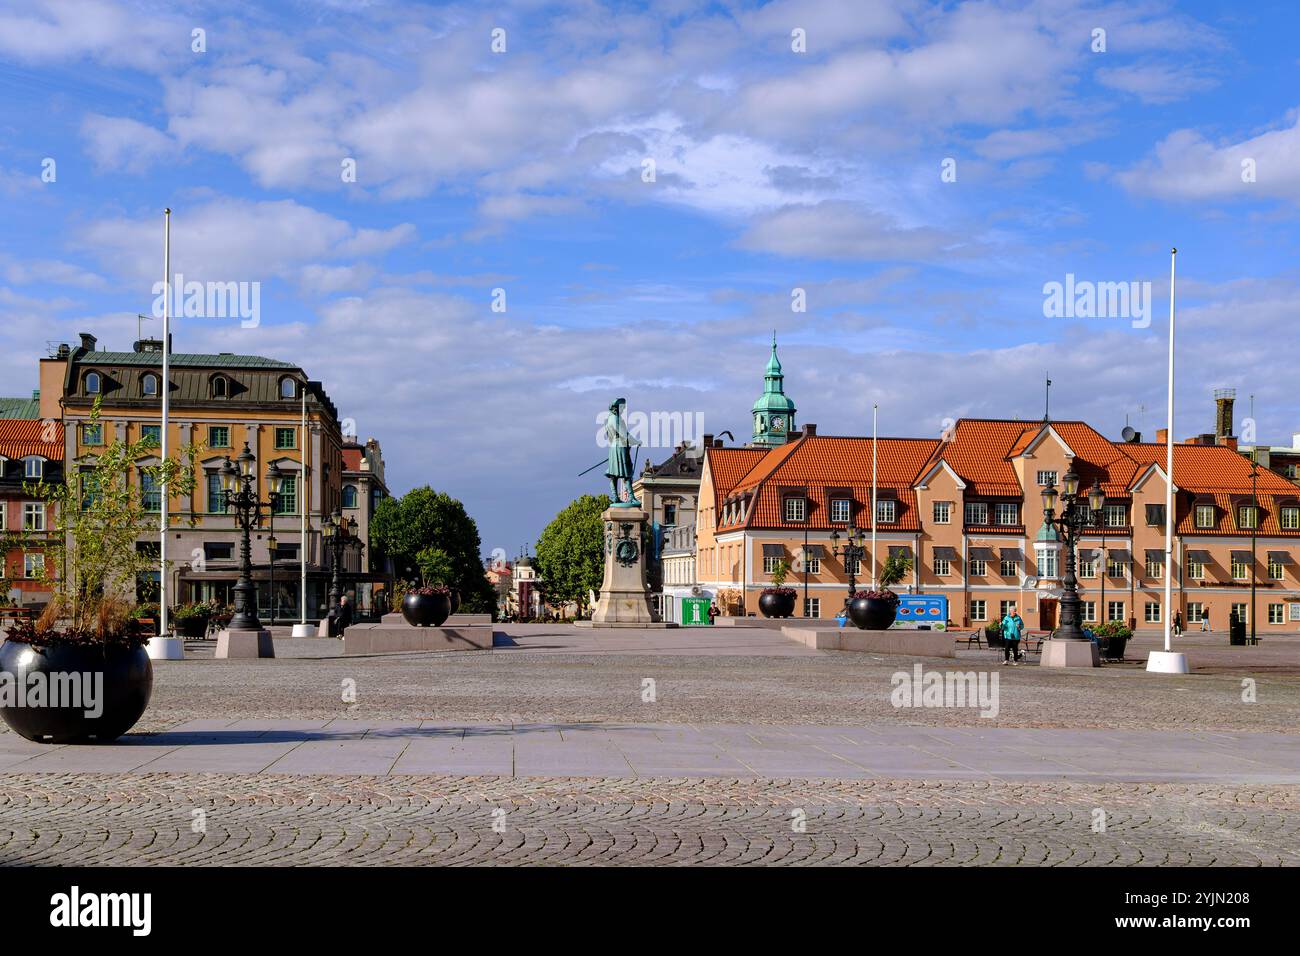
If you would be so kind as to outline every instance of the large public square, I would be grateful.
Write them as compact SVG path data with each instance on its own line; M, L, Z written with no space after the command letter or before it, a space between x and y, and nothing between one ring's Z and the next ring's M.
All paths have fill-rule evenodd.
M952 660L812 650L764 627L605 632L542 624L498 626L493 650L343 657L339 640L278 637L273 660L212 660L210 642L190 642L185 661L156 661L154 700L136 730L113 745L51 746L0 733L0 859L12 864L147 865L599 864L1158 865L1296 865L1300 858L1300 640L1274 639L1255 647L1229 647L1223 634L1188 634L1179 646L1194 663L1190 676L1149 674L1140 663L1158 636L1138 634L1126 661L1090 671L1000 666L996 650L959 648ZM997 716L981 717L977 707L894 707L892 678L919 665L925 669L998 675ZM1253 682L1253 703L1243 699L1243 677Z

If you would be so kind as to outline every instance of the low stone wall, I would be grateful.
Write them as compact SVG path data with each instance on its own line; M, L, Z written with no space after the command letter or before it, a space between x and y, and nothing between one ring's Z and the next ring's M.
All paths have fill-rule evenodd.
M457 613L449 616L442 626L453 627L473 625L488 625L492 624L491 614L463 614ZM380 621L383 626L396 627L404 627L408 626L402 614L398 611L385 614Z
M493 645L494 629L490 626L422 628L412 627L403 622L398 627L385 624L353 625L346 630L344 640L344 655L375 654L422 651L473 650L490 649Z
M818 649L867 652L886 655L937 657L956 657L954 636L947 632L902 630L871 631L850 627L831 629L815 629L804 627L783 627L782 634L786 637Z

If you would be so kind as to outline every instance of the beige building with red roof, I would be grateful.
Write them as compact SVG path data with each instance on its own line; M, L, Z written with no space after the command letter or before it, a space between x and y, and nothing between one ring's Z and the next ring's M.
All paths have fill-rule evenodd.
M13 605L25 607L45 605L50 598L50 586L44 582L48 544L57 527L53 507L31 493L31 487L41 482L56 484L63 482L64 428L60 422L0 418L0 558L4 560L3 577L7 586L0 593L0 598Z
M1080 539L1078 576L1085 623L1116 619L1149 628L1163 627L1165 574L1173 574L1174 609L1191 628L1207 613L1215 629L1226 627L1229 613L1254 616L1260 633L1300 630L1300 581L1295 557L1300 544L1300 487L1263 467L1255 471L1252 498L1252 466L1230 440L1220 444L1186 443L1175 445L1175 537L1172 563L1164 566L1165 445L1109 440L1084 422L962 419L940 439L881 438L877 445L877 546L857 570L858 587L869 587L874 573L893 550L914 558L911 577L897 590L947 596L952 626L973 627L999 618L1013 603L1033 630L1052 630L1057 624L1066 556L1054 530L1044 526L1041 490L1075 467L1083 492L1099 482L1106 498L1099 524ZM833 617L847 597L848 569L832 554L831 531L870 527L872 439L819 436L812 424L785 445L762 453L755 449L707 449L699 505L696 568L701 587L724 597L727 613L757 613L757 599L778 561L789 561L804 616ZM1249 607L1252 575L1258 597Z

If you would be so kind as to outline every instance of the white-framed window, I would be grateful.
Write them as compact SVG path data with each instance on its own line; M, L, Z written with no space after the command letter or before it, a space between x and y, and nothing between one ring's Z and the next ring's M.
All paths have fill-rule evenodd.
M999 621L1004 618L1016 608L1016 602L1013 600L1001 600L999 607Z
M1145 572L1148 578L1159 579L1163 576L1163 558L1148 555L1145 561Z
M1282 580L1285 575L1285 565L1280 561L1270 559L1268 562L1268 577L1272 580Z
M1290 463L1283 466L1282 472L1283 476L1294 481L1298 476L1297 465L1293 463Z
M785 498L785 520L793 522L796 521L804 521L806 516L806 499L802 497L794 496Z
M941 558L934 558L934 575L941 577L948 576L951 572L951 568L949 559Z
M1257 524L1257 514L1254 505L1240 505L1237 510L1237 522L1240 529L1250 530L1256 528Z
M857 558L845 558L845 573L857 576L861 574L861 559Z
M0 532L7 531L7 503L0 498ZM2 466L4 462L0 458L0 466ZM0 561L4 560L0 557Z
M1091 600L1085 600L1080 602L1083 623L1096 623L1096 602Z
M27 479L40 479L43 475L43 471L44 459L38 456L29 456L24 459L24 477Z
M1243 580L1249 578L1250 574L1250 568L1248 562L1240 560L1234 557L1231 563L1231 575L1234 580Z
M1161 605L1157 602L1145 602L1144 607L1144 621L1147 623L1157 623L1161 621Z
M1105 504L1103 511L1103 520L1106 527L1125 527L1128 523L1128 509L1126 505L1122 504Z
M985 600L981 599L974 599L970 601L970 616L972 621L987 621L987 605Z
M156 397L159 393L159 377L151 373L147 373L141 377L141 394L146 397Z
M876 519L878 523L895 523L897 516L897 502L892 499L878 499L876 505Z
M23 531L44 531L46 526L46 509L43 502L24 502L23 507Z
M1187 572L1190 579L1195 580L1201 580L1204 578L1205 568L1204 562L1198 559L1188 558L1186 564Z
M24 552L24 577L30 579L38 579L44 576L45 562L45 554L38 552Z
M102 390L102 376L97 372L91 371L86 374L84 381L86 394L100 394Z
M985 559L971 558L969 561L969 575L973 577L984 577L987 573L987 563Z
M1204 606L1202 602L1188 602L1187 607L1187 619L1188 623L1201 623L1204 617Z
M1248 606L1245 602L1240 602L1231 604L1230 616L1237 620L1245 623L1249 623Z
M965 506L965 523L968 525L987 525L989 516L988 508L988 504L984 502L968 502Z
M1126 578L1126 563L1123 559L1108 558L1107 563L1107 576L1113 578Z
M820 618L820 598L806 598L804 604L804 616L808 618Z
M1019 524L1019 507L1017 503L1011 502L1001 502L996 504L994 513L995 517L995 523L1004 526L1014 526Z
M830 521L837 523L847 523L851 520L852 514L852 500L843 498L833 498L830 503Z
M1147 525L1153 527L1164 527L1166 523L1165 504L1147 504L1145 507L1146 521Z
M1195 527L1205 529L1213 528L1215 524L1215 507L1212 505L1197 505L1195 509Z
M949 524L951 520L951 509L952 503L947 501L935 501L933 504L933 521L937 524Z
M1267 607L1267 620L1269 624L1280 624L1284 623L1284 605L1279 603L1270 603Z
M1300 507L1285 506L1280 509L1280 521L1282 529L1295 530L1300 529Z
M1110 621L1123 621L1125 618L1124 612L1126 604L1122 601L1109 601L1107 604L1107 619Z
M1007 559L1000 560L1000 576L1007 578L1016 577L1018 573L1018 564L1015 560Z
M1057 481L1057 472L1053 470L1039 470L1037 473L1037 485L1044 487L1050 484L1055 485Z
M1058 552L1055 548L1036 548L1036 556L1039 575L1043 577L1054 578L1059 576Z
M1094 578L1097 576L1096 571L1096 559L1091 557L1078 557L1078 576L1082 578Z

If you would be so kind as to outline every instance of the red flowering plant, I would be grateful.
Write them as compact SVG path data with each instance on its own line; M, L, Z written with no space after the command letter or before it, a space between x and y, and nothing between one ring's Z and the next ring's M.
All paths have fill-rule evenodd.
M885 601L895 608L900 602L899 596L892 590L892 586L901 582L912 569L912 559L900 552L891 555L884 564L878 577L876 590L860 590L854 593L853 599L872 599Z

